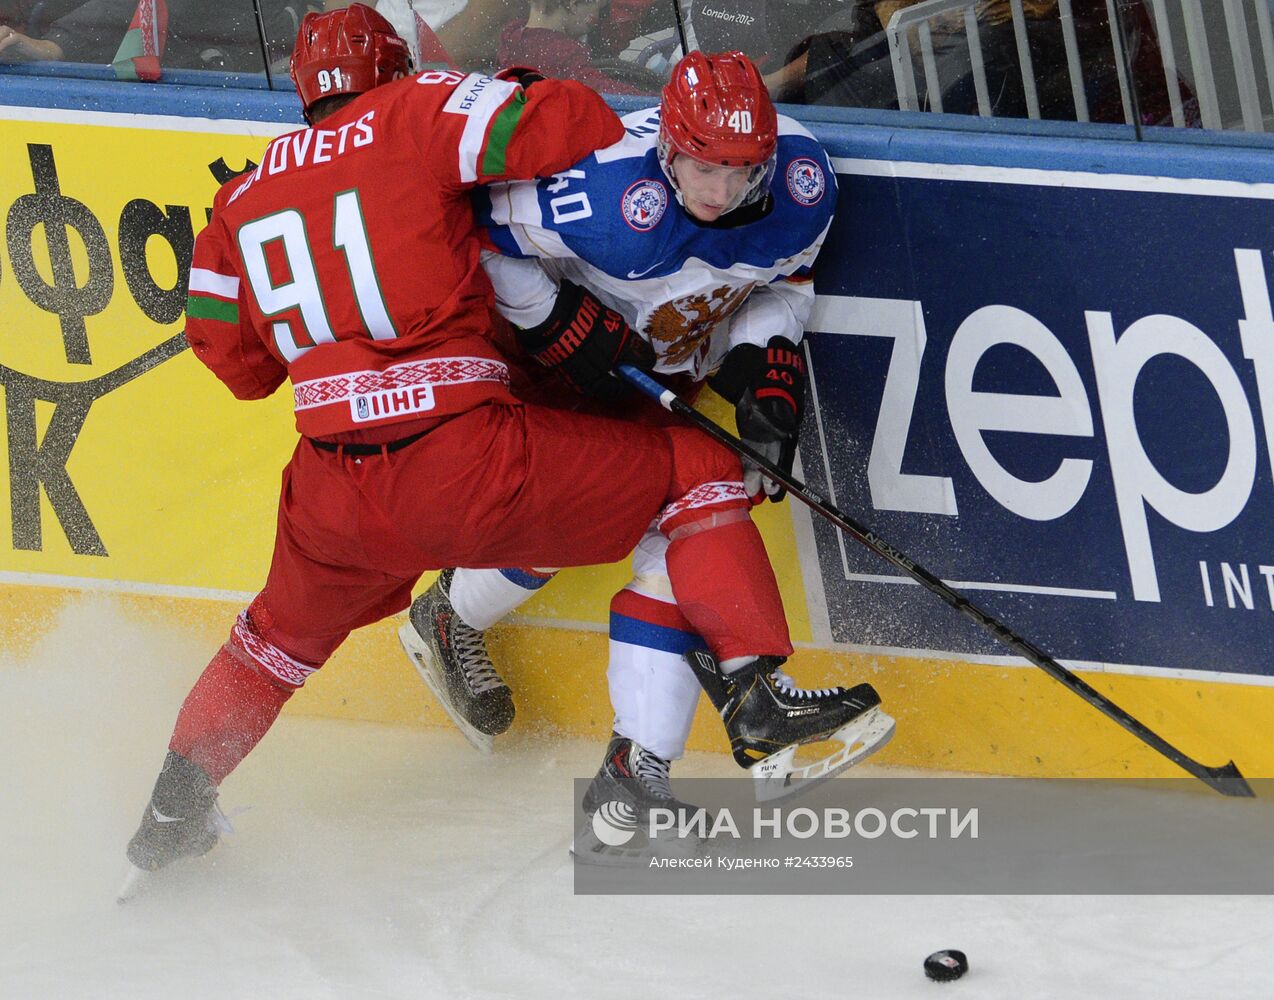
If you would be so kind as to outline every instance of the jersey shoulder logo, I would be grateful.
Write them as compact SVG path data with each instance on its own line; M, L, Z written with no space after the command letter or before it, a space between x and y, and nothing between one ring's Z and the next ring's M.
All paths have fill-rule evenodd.
M488 110L492 100L491 93L499 94L496 100L502 101L514 89L508 83L483 74L472 73L462 78L444 105L443 112L471 117L482 117L484 112ZM422 78L417 82L424 82Z
M822 198L826 189L826 181L824 172L820 164L808 157L799 157L790 163L786 172L786 181L789 193L800 204L808 207L817 204Z
M621 209L624 219L631 228L638 232L647 232L654 228L662 218L668 205L668 193L666 187L661 182L651 179L642 179L632 184L626 189L621 198Z

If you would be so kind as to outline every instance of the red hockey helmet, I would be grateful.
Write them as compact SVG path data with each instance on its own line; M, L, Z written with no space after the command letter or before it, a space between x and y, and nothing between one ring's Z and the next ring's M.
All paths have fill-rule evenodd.
M302 20L290 66L291 76L308 117L309 108L320 99L341 94L359 94L410 73L410 53L407 45L384 16L362 3L353 3L349 7L321 13L310 12Z
M676 151L716 165L735 166L753 166L766 162L775 152L777 133L777 116L759 71L743 52L708 54L694 51L679 61L662 93L661 106L661 136Z
M777 115L759 71L747 56L737 51L713 54L692 51L676 64L661 97L659 157L666 173L677 186L672 162L679 153L713 165L756 168L748 188L733 207L755 200L768 190L777 143Z

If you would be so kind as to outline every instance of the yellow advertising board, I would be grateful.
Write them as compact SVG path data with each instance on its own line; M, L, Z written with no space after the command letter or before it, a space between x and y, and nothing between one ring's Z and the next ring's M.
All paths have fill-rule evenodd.
M7 503L7 537L0 546L0 592L9 611L0 624L0 646L17 662L34 637L55 626L61 606L88 588L118 595L122 626L143 628L158 615L193 632L211 654L266 575L280 471L296 442L287 392L257 403L238 403L190 354L181 335L185 267L220 180L258 158L270 138L289 128L259 123L0 108L0 375L5 421L0 493ZM954 770L1051 775L1173 775L1175 769L1031 667L835 650L820 627L816 561L807 512L791 503L757 508L799 648L791 672L809 686L870 679L899 720L899 736L882 756L887 761ZM517 693L520 724L604 738L611 727L604 682L609 597L628 579L623 565L568 571L527 605L519 620L492 632L491 650ZM1195 681L1113 675L1087 679L1189 751L1207 759L1234 753L1249 774L1274 774L1274 755L1258 721L1271 708L1274 690ZM290 705L289 711L414 724L444 721L397 646L393 621L358 632ZM725 749L724 737L705 701L690 742L694 748ZM717 399L711 415L728 422L727 408Z
M240 407L189 353L181 336L185 289L181 275L219 184L209 165L239 165L260 154L268 136L0 119L0 164L4 268L0 275L0 370L5 392L8 461L0 471L4 495L10 499L11 542L1 557L5 573L117 581L207 592L252 590L269 557L273 484L294 440L285 397Z

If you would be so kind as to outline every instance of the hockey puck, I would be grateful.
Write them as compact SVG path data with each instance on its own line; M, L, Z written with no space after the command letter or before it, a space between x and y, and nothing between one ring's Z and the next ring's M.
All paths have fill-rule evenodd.
M953 949L948 949L936 952L928 956L924 961L924 969L926 976L932 980L940 982L948 982L961 978L969 969L967 956L961 951Z

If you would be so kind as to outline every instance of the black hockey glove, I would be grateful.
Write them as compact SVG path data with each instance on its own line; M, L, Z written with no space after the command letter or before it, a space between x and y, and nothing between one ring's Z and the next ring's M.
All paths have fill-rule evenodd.
M743 343L730 350L719 370L709 381L713 389L736 406L736 418L740 439L787 474L792 470L805 403L806 385L805 362L800 349L784 336L774 336L765 348ZM759 499L763 490L772 502L779 502L786 496L786 489L763 474L745 459L745 489L751 497Z
M653 367L655 360L653 349L634 332L620 314L608 308L583 287L563 278L553 310L545 321L534 327L515 331L520 346L540 364L557 370L574 389L587 396L613 401L622 398L627 391L626 386L612 371L617 364L624 363L648 369Z

